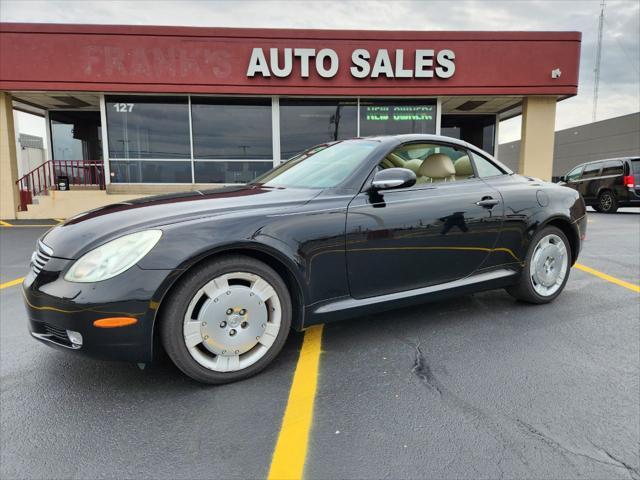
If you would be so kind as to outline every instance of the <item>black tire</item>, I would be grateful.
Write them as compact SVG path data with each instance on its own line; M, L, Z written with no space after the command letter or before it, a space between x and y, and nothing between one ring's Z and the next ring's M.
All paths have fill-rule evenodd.
M230 255L213 260L194 267L171 292L163 307L159 324L161 342L167 354L176 366L185 374L197 381L210 384L220 384L233 382L253 376L265 368L278 354L284 345L290 330L292 313L291 297L287 287L283 280L271 267L251 257L236 255ZM226 372L220 372L206 368L196 361L189 352L184 340L183 323L190 301L199 290L211 280L223 274L237 271L246 272L258 275L271 284L279 298L281 309L280 328L275 340L266 353L255 363L241 370Z
M598 199L598 207L597 211L604 213L615 213L618 208L618 203L616 199L614 194L609 190L605 190L599 194Z
M563 290L568 280L572 263L572 254L570 244L565 234L559 228L551 226L546 226L535 234L531 242L529 250L526 257L525 264L517 284L506 288L507 292L516 299L525 302L535 304L543 304L552 302ZM535 289L532 282L530 273L531 265L531 261L536 247L541 239L550 234L553 234L559 237L563 242L566 249L568 265L564 280L556 292L548 296L541 296Z

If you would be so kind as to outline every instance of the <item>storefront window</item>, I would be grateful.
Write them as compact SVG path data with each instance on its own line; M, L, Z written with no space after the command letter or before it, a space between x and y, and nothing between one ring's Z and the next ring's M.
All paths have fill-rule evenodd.
M138 96L109 96L106 100L106 108L110 159L190 159L190 144L188 102L188 97Z
M135 160L127 161L111 160L110 165L111 183L192 183L191 161L171 161Z
M380 100L368 99L360 99L360 136L421 133L419 134L436 134L436 100L427 100L413 99L409 100L397 99Z
M287 159L304 150L314 145L332 141L351 138L357 136L357 99L292 99L280 98L280 125L281 159Z
M259 176L273 168L273 161L235 161L231 162L219 161L200 161L196 160L194 167L195 179L196 183L247 183L252 181Z
M271 99L253 99L241 100L199 97L191 97L194 159L239 159L243 160L256 159L273 160L272 144L272 122Z

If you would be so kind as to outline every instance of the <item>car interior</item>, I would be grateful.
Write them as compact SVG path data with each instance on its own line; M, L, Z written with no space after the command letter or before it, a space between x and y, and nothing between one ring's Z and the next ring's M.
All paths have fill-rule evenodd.
M379 166L380 169L393 168L406 168L412 170L416 175L417 179L416 184L458 181L475 177L472 163L466 151L451 147L434 144L411 144L402 146L392 152L383 159Z

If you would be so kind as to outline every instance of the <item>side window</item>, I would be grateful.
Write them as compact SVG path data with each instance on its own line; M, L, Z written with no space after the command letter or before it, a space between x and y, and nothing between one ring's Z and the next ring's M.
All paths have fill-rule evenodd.
M483 157L479 155L474 153L473 156L474 161L478 175L481 178L492 177L502 175L504 175L504 172L488 160Z
M603 165L601 176L605 176L622 175L624 174L624 170L622 162L618 161L606 161Z
M582 175L581 179L589 178L593 178L599 176L600 168L602 164L603 163L595 163L593 164L589 164L585 166Z
M427 143L414 143L403 145L397 148L381 161L378 167L380 169L397 167L410 169L415 173L417 178L416 185L431 183L466 180L474 177L474 171L467 152L462 149L446 145Z
M582 171L583 167L584 166L580 166L576 168L575 168L569 172L566 176L566 180L569 181L575 181L580 178L580 175Z

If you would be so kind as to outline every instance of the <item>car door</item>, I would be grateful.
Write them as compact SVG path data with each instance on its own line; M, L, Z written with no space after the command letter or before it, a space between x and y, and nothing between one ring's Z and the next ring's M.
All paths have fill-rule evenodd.
M585 165L580 179L578 191L579 191L587 203L594 202L597 200L597 196L599 189L600 180L599 180L602 163L598 162Z
M565 182L567 186L575 190L579 191L580 184L579 180L583 169L583 165L580 165L569 172L565 177Z
M622 160L610 160L603 163L602 170L600 174L600 184L598 193L604 190L609 190L613 192L616 199L619 201L627 197L627 191L624 185L624 174L625 170Z
M375 192L371 190L362 191L353 199L348 208L346 224L346 252L349 284L352 297L363 298L439 284L468 276L476 270L488 256L498 237L503 217L503 205L499 192L472 173L466 177L452 178L447 181L417 183L414 187ZM435 150L463 160L467 153L450 147L435 145ZM427 155L434 153L434 145L430 144L421 149ZM405 157L406 162L415 164L418 159Z

